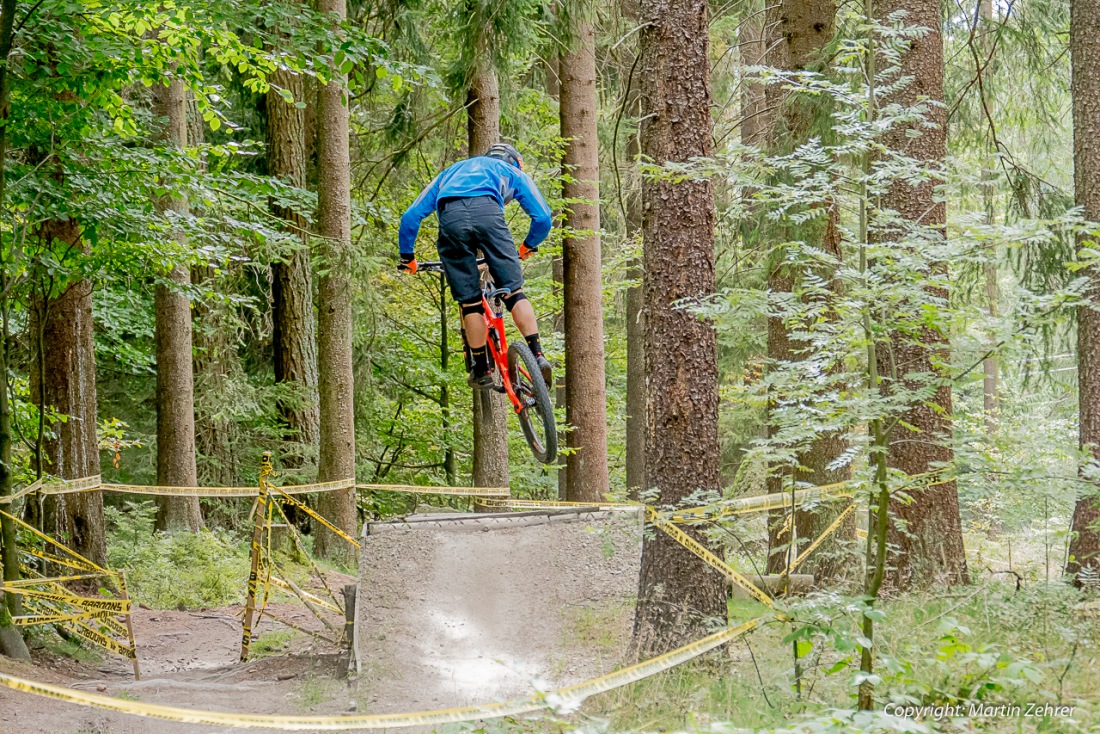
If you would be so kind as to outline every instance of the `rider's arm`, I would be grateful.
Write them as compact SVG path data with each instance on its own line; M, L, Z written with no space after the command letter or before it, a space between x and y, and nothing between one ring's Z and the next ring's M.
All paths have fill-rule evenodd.
M549 208L530 176L521 171L515 171L513 185L515 192L514 198L528 215L531 219L530 227L524 243L528 249L536 249L549 233L552 225L552 216Z
M440 176L437 176L421 193L401 217L399 233L399 252L404 255L413 255L415 248L415 243L421 222L436 210Z

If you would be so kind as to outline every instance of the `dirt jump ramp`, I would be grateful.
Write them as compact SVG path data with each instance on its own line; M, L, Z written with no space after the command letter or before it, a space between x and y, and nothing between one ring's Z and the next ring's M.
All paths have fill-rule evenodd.
M590 511L548 511L478 514L413 515L399 522L373 523L364 527L357 608L356 645L362 672L359 689L366 692L372 714L483 703L566 685L608 672L623 660L628 642L639 575L642 517L634 508Z

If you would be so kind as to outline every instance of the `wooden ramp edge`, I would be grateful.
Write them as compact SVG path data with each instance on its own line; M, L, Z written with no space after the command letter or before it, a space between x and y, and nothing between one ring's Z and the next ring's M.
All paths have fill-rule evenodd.
M416 530L481 531L568 522L602 521L625 515L636 515L640 523L642 516L641 507L602 506L492 513L436 513L408 516L399 520L366 523L363 528L363 537L379 535L384 533Z

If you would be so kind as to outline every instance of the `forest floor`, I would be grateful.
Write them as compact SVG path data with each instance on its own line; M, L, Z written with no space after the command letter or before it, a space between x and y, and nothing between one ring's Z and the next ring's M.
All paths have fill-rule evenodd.
M637 585L641 531L637 515L621 515L596 521L580 519L519 527L401 530L368 537L364 543L358 619L362 674L347 677L348 655L266 619L257 627L251 662L238 663L241 635L238 605L194 612L134 609L133 622L143 679L134 682L130 663L121 658L81 648L44 633L32 640L33 666L0 658L0 671L25 678L131 700L216 711L296 715L328 715L406 712L496 701L572 683L609 671L624 660ZM223 729L142 718L44 699L0 687L0 734L43 732L62 734L189 734ZM273 613L310 630L322 624L299 604L282 601L268 605ZM350 579L334 574L335 589Z

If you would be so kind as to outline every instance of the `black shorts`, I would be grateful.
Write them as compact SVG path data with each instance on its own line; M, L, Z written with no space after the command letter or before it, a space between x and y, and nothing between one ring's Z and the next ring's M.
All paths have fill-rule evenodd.
M437 247L453 297L459 303L477 303L481 297L480 277L476 261L479 252L483 254L496 287L515 291L523 287L524 282L517 249L506 223L500 205L490 196L444 200L438 211L439 235Z

